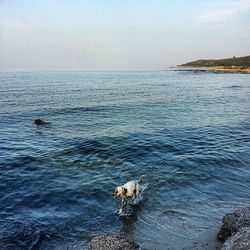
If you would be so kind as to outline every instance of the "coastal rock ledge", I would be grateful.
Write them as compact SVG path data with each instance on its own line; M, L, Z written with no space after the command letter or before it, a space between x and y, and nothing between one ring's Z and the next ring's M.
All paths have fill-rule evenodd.
M107 234L103 235L99 235L92 238L89 244L88 249L89 250L136 250L140 249L138 244L137 243L126 240L125 238L120 235L110 235Z
M250 248L250 227L246 227L248 228L241 228L237 233L227 240L226 241L223 245L221 249L222 250L249 250Z
M218 233L218 239L226 243L222 246L222 250L249 250L250 248L250 207L245 207L243 208L239 208L232 212L227 214L223 217L222 224L222 225Z

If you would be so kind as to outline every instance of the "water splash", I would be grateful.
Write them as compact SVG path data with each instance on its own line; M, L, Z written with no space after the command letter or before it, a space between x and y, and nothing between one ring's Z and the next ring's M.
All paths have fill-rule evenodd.
M133 199L129 199L127 203L123 205L118 209L117 214L122 217L123 216L131 216L134 212L134 207L137 206L141 205L144 199L145 195L145 193L148 187L148 183L144 183L140 185L140 189L138 197L137 197Z

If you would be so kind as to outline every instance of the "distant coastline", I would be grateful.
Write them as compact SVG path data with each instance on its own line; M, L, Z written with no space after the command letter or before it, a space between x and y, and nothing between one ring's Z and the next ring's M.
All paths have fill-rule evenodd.
M244 57L236 57L224 59L210 60L198 60L179 65L173 68L177 69L175 70L184 71L205 72L224 73L237 73L250 74L250 56L246 56Z

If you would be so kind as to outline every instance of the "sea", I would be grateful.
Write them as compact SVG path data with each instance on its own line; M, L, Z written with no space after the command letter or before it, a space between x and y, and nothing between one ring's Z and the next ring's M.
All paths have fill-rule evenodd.
M85 249L93 236L103 234L120 234L129 240L136 241L144 249L218 249L222 244L215 239L224 214L238 207L250 206L250 75L242 74L219 74L204 72L184 72L172 70L159 71L115 71L0 71L0 249ZM147 187L140 202L131 207L131 212L122 216L116 213L120 203L119 199L111 199L115 188L129 181L138 179L141 175L145 175L144 183ZM43 126L37 126L33 121L39 118L51 123Z

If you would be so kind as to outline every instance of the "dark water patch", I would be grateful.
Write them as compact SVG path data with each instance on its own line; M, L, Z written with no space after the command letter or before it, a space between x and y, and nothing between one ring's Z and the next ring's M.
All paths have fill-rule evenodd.
M179 154L181 150L175 146L158 139L159 138L151 138L151 135L139 134L131 135L127 137L105 137L101 139L91 139L93 140L85 139L81 139L70 142L68 148L59 153L62 155L69 155L67 156L77 155L80 157L88 157L95 156L104 159L111 159L119 161L125 160L128 162L133 162L138 160L144 158L160 154L161 152L165 154ZM76 162L80 160L75 159Z
M174 216L178 215L182 216L186 214L187 213L183 210L179 209L169 209L164 211L163 210L163 214L169 216Z
M81 154L88 155L96 154L102 156L107 157L107 158L112 156L111 153L108 148L110 146L106 144L105 141L91 140L87 140L83 142L83 143L78 146L77 145L77 149ZM68 152L71 153L72 151ZM74 148L73 151L74 153Z
M32 225L26 225L22 223L16 222L9 223L3 222L1 222L0 237L0 245L1 249L37 249L42 241L47 238L50 238L52 234L50 233L48 229Z

